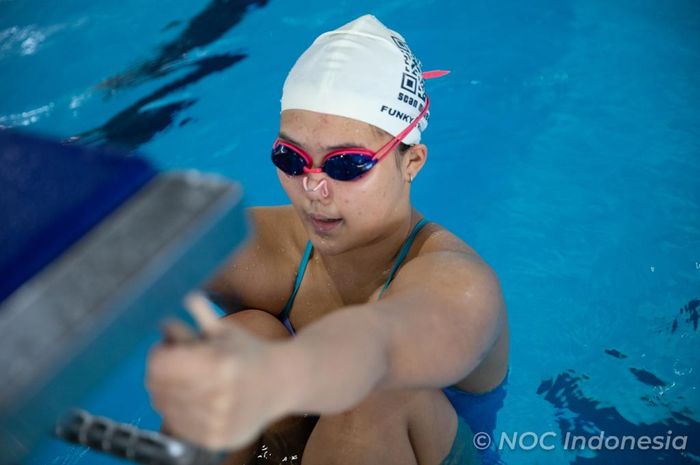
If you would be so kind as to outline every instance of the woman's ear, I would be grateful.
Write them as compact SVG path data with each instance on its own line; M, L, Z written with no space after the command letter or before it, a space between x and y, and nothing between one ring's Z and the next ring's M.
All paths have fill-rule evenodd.
M415 179L427 160L428 150L426 145L422 144L413 145L403 154L402 159L404 167L404 172L408 181L411 182Z

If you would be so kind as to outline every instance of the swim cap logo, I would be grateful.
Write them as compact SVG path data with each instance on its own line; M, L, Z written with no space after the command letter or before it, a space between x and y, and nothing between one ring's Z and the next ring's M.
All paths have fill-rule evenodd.
M411 51L405 41L396 36L392 35L392 39L404 56L404 72L402 76L401 89L411 93L425 102L425 91L424 82L422 78L422 64ZM422 105L420 105L419 111L422 110Z
M421 62L411 51L405 41L399 37L391 34L391 38L402 54L404 59L404 67L399 90L396 99L404 105L415 108L420 112L423 110L426 100L426 95ZM396 118L404 122L410 122L417 116L411 112L401 111L388 105L382 105L380 111ZM424 130L430 114L425 114L423 121L419 122L417 128L420 131Z

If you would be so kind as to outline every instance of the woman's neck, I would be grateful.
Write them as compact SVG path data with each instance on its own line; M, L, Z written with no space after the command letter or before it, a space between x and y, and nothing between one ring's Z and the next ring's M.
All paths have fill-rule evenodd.
M388 228L386 233L369 243L338 254L328 255L315 251L313 259L325 270L328 275L337 285L339 290L349 287L370 292L385 282L401 248L413 227L422 217L418 211L411 209L409 213L394 223L391 228Z

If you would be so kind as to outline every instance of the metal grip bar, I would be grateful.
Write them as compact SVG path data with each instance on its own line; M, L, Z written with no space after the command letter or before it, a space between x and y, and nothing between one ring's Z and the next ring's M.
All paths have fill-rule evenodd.
M145 465L216 465L221 463L224 457L223 453L213 452L167 436L158 432L140 429L132 425L119 423L108 418L95 416L83 410L74 409L59 421L56 426L55 432L58 437L69 442L83 445L93 449Z

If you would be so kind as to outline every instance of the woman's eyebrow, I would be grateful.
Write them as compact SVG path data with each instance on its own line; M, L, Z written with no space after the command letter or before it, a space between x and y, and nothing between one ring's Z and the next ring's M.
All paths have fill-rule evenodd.
M303 144L300 143L292 138L282 131L280 131L278 135L278 138L282 139L295 145L299 146L300 148L304 148Z
M321 147L324 151L331 151L339 149L352 148L362 148L365 146L362 144L354 143L350 142L331 146ZM297 141L296 141L288 135L281 130L278 135L279 138L291 143L301 148L306 149L304 145Z

